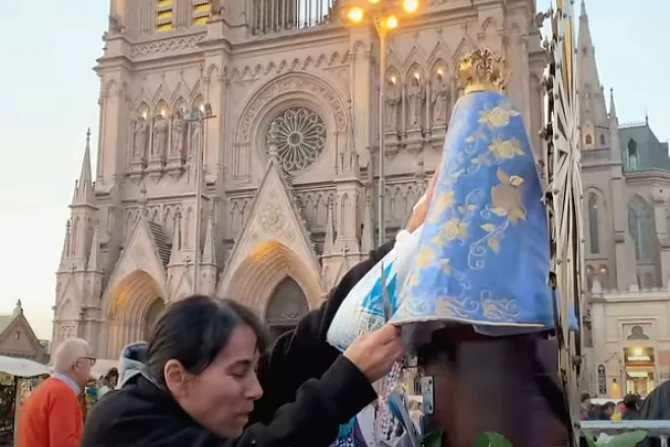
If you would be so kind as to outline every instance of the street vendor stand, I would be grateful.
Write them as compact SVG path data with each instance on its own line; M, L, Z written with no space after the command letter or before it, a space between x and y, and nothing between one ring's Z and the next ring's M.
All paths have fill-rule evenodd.
M51 373L47 366L30 360L10 357L0 356L0 447L11 447L15 440L19 419L19 409L23 401L29 396L33 389L41 383Z

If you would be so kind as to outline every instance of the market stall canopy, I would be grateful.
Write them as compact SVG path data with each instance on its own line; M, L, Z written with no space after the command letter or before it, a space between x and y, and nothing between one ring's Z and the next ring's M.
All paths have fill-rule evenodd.
M46 366L31 360L4 356L0 356L0 372L15 376L28 378L43 375L48 375L51 373L50 369Z

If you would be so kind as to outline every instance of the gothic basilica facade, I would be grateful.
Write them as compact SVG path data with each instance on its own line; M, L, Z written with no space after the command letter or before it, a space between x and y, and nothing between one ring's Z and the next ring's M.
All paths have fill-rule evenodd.
M377 230L377 175L380 162L385 164L384 218L389 238L402 227L439 160L448 119L459 93L455 72L458 57L482 45L505 55L513 70L508 91L522 112L537 149L542 116L541 74L545 64L533 0L424 0L413 18L399 14L399 27L389 35L381 77L379 46L374 26L346 24L346 12L353 0L242 0L218 4L220 0L113 0L103 54L95 68L100 79L99 141L86 143L80 177L76 184L57 281L53 345L69 336L88 338L98 358L116 359L125 343L143 339L165 305L195 292L237 299L256 310L278 333L293 324L301 315L320 304L336 281L375 246ZM187 121L188 111L203 108L209 104L213 117L199 122ZM384 121L379 123L379 78L385 82ZM197 176L197 148L203 148L204 170ZM379 125L383 126L384 156L378 159ZM97 166L91 167L91 150L97 150Z
M594 38L591 34L586 8L582 0L578 40L580 108L582 147L582 174L584 186L584 216L586 271L585 343L587 364L585 389L596 395L617 400L627 393L646 394L663 381L670 379L670 326L666 323L670 317L670 158L668 154L668 143L659 141L646 120L635 123L620 123L613 92L607 95L601 84L595 56ZM609 109L605 102L609 95Z

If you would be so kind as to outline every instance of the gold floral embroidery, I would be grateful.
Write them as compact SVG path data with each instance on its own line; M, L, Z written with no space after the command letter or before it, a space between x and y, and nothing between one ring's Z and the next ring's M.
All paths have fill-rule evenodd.
M442 259L439 261L439 265L441 269L444 274L449 275L451 274L451 269L450 260L448 259Z
M489 150L494 154L494 156L500 159L507 159L524 154L521 146L521 142L517 139L504 140L498 139L494 139L489 146Z
M448 191L440 195L439 195L432 205L432 208L430 222L434 223L438 222L443 212L454 203L454 191Z
M491 199L493 207L492 212L497 215L502 216L507 216L512 223L516 223L520 220L526 220L526 211L523 207L522 203L520 186L523 182L522 178L518 176L510 176L499 168L497 174L500 184L492 188L491 193Z
M455 218L450 218L440 230L448 240L453 240L459 238L463 238L467 237L467 223L461 219Z
M511 104L505 103L497 107L480 112L479 123L487 125L494 128L498 128L506 126L509 122L511 117L520 115L519 113L511 108Z
M427 267L432 263L436 256L435 252L429 247L425 247L418 253L417 260L417 266L422 269Z

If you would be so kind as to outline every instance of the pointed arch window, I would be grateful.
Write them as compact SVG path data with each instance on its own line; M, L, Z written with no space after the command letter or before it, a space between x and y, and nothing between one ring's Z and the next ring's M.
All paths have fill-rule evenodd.
M628 214L629 230L634 241L636 261L648 261L652 259L652 251L653 233L652 228L651 213L649 208L645 201L638 197L634 197L630 202L628 208Z
M593 143L592 140L592 136L590 135L586 135L585 140L585 144L587 145L591 145Z
M294 328L302 316L303 316L310 310L304 292L298 283L292 277L286 276L275 288L271 296L266 309L266 322L270 328L273 336L278 337L282 334Z
M588 200L588 209L589 241L589 246L591 254L596 254L600 253L599 234L599 208L598 199L595 193L590 193Z
M638 146L635 140L630 139L627 145L627 149L628 163L629 170L634 170L638 169L639 162L638 157Z

